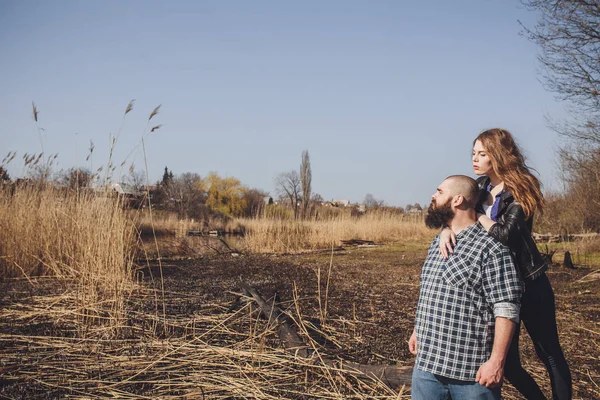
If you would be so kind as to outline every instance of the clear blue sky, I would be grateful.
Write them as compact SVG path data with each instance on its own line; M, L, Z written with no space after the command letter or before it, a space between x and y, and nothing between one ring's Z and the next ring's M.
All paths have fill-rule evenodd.
M108 157L108 135L118 131L127 102L136 98L135 109L126 117L114 158L118 166L140 140L150 111L160 103L163 107L152 122L164 126L147 137L146 148L151 181L159 180L166 165L175 173L216 171L223 176L236 176L246 185L274 193L274 176L299 167L302 150L308 149L312 163L313 189L326 199L343 198L360 203L368 192L394 206L417 202L427 205L436 186L447 174L472 174L470 156L472 139L484 128L503 127L513 132L547 188L559 189L554 153L559 138L546 127L545 115L562 116L565 108L540 84L535 46L520 35L519 20L532 27L538 17L513 1L302 1L60 1L0 0L0 157L11 151L40 153L40 140L30 112L32 99L38 107L46 153L59 153L59 168L90 165L85 160L90 139L96 144L92 168L105 164ZM130 156L138 170L144 169L141 150ZM9 172L20 176L23 164L12 161Z

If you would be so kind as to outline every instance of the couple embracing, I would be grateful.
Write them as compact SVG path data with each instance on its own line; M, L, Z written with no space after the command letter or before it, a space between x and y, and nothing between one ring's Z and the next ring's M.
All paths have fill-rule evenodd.
M431 244L421 272L421 285L414 330L409 341L409 350L417 356L412 380L412 399L418 400L455 399L499 399L504 375L527 399L545 399L544 394L529 373L522 367L519 354L519 327L522 320L533 343L537 354L548 370L554 399L572 399L570 371L559 343L555 314L554 294L546 273L547 267L531 236L534 211L542 210L543 198L537 178L533 176L511 134L504 129L490 129L480 134L473 142L472 163L477 180L461 175L450 176L441 183L433 195L426 219L427 226L442 229Z

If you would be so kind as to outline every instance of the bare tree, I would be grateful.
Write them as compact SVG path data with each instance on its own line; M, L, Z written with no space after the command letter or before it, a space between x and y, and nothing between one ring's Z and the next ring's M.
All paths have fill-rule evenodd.
M600 2L596 0L522 0L523 4L540 15L537 25L531 29L523 25L525 35L540 47L538 59L542 66L545 87L556 94L558 98L570 102L573 120L566 123L552 123L551 127L565 137L596 146L600 145Z
M244 192L245 205L244 216L249 217L254 217L261 216L265 208L269 203L270 197L268 193L262 190L254 188L250 188Z
M557 94L560 98L568 100L580 106L597 112L600 106L600 3L596 0L522 0L523 4L539 13L540 18L536 26L532 30L525 27L525 32L529 38L539 46L541 51L538 58L544 68L544 77L547 88Z
M63 170L59 171L56 177L55 181L59 186L68 188L73 190L77 190L80 188L84 188L89 186L92 180L92 175L90 171L84 168L83 169L75 168L71 168L67 170Z
M298 206L300 199L302 186L300 177L297 171L293 170L288 172L282 173L276 176L275 181L277 194L282 198L288 199L290 202L294 212L294 219L297 219L298 213Z
M319 205L325 201L323 197L318 193L313 193L311 196L311 201L316 204Z
M309 154L307 149L302 152L302 160L300 168L300 177L302 189L302 218L306 218L310 204L311 194L312 173L311 168L310 159Z
M175 177L169 177L169 182L167 192L172 200L175 209L180 216L185 216L195 218L202 217L205 213L204 207L206 200L206 192L204 189L204 182L201 176L196 173L187 172Z
M126 183L132 186L135 191L141 191L144 187L146 184L146 175L144 171L137 171L131 170L126 177Z
M540 52L537 58L542 66L543 82L546 88L556 94L557 98L567 101L571 115L569 120L559 121L548 119L549 126L565 139L558 153L563 169L563 177L571 204L586 204L586 212L581 221L586 229L599 229L600 224L587 217L600 213L600 204L590 200L588 190L583 188L590 188L594 194L600 187L600 166L598 155L600 151L600 2L596 0L520 0L529 9L537 12L539 16L538 23L533 27L527 27L522 24L526 36L539 46Z
M372 193L367 193L363 202L366 208L374 208L383 207L385 204L385 202L374 197Z

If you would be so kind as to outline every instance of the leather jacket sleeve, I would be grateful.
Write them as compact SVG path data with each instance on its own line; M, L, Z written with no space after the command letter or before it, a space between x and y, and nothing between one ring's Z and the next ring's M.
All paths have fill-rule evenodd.
M532 225L532 218L526 219L522 206L510 195L503 196L499 214L496 223L489 228L488 234L510 248L512 254L519 271L520 276L527 281L531 281L544 274L548 268L547 264L541 255L531 235ZM478 183L482 192L484 191L488 180L479 179Z
M507 208L502 221L498 221L490 227L488 233L503 244L509 246L519 240L521 234L520 231L520 224L525 223L525 217L524 212L520 204L515 201L513 201Z

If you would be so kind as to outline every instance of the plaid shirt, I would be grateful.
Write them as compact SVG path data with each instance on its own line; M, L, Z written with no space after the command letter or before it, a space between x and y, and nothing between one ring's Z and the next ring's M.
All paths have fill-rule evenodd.
M468 381L475 381L477 369L490 358L494 338L495 318L494 307L508 303L519 304L522 291L520 282L508 248L489 236L478 222L461 231L457 236L457 243L453 252L448 259L444 259L439 250L439 234L432 243L422 269L420 292L416 317L416 330L418 350L415 366L421 370L453 379Z

